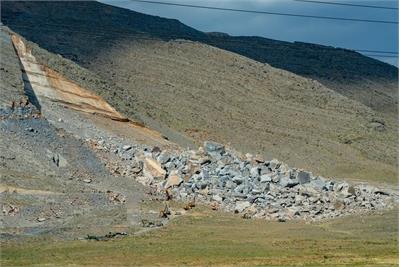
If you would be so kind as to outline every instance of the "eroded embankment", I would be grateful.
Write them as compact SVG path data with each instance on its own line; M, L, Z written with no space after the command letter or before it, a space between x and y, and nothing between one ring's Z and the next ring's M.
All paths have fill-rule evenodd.
M38 63L35 58L19 36L15 35L12 35L12 41L15 49L20 60L22 69L24 73L23 78L26 86L31 86L34 93L38 99L45 97L53 101L61 103L67 107L89 113L98 114L119 121L130 121L119 113L105 101L100 97L93 93L68 80L58 73Z
M135 136L139 135L143 138L162 143L165 142L164 137L158 132L144 126L141 122L133 121L120 113L97 94L81 86L75 82L68 79L58 72L38 62L29 47L27 47L22 38L16 34L11 34L11 39L17 55L20 61L23 79L26 93L29 97L31 102L37 106L46 117L46 113L55 113L48 105L43 107L43 103L47 103L46 99L53 103L58 103L64 107L90 114L100 115L102 117L108 118L115 121L128 123L128 128L134 128L133 135ZM114 125L109 125L107 128L112 131L115 129ZM96 119L92 117L92 122ZM126 128L126 125L122 126Z

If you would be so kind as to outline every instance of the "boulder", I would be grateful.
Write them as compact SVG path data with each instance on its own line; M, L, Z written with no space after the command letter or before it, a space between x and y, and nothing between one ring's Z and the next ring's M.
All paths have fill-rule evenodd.
M236 201L235 208L235 213L239 213L244 211L247 208L251 206L251 204L247 201L238 201L237 203Z
M295 179L290 179L290 178L286 176L282 176L280 179L279 184L280 185L283 187L287 187L290 188L295 186L299 184L299 181Z
M158 162L161 162L159 163L164 164L170 161L171 157L169 153L168 152L164 150L164 152L163 150L157 158Z
M350 185L352 186L349 186L347 190L348 194L352 195L356 195L356 191L354 186Z
M315 189L318 190L322 190L320 191L324 190L326 183L326 182L323 178L319 177L314 178L316 179L311 180L310 184L309 185Z
M301 187L299 191L301 195L309 197L318 197L320 192L315 189L311 187Z
M250 173L251 177L255 178L259 177L260 173L260 169L257 167L253 167L250 169Z
M143 185L147 186L151 184L152 183L154 179L152 177L142 176L138 176L137 178L136 176L136 181Z
M299 171L296 176L296 178L300 184L305 184L310 182L310 173L303 171Z
M269 162L269 166L272 170L277 169L279 168L281 164L277 159L274 159Z
M335 187L335 191L341 194L342 196L347 197L355 196L356 193L355 188L354 186L347 184L349 183L344 182L343 183L337 184Z
M256 188L255 188L251 190L251 194L255 195L259 195L259 194L263 193L264 190Z
M242 184L244 182L244 178L240 176L237 176L232 178L232 182L236 183L238 185Z
M211 155L216 154L221 155L225 153L225 147L221 144L211 141L205 141L204 144L204 148L205 152Z
M143 174L150 179L164 179L166 174L166 172L161 166L158 162L151 158L145 158L143 165Z
M272 181L272 177L270 175L264 174L265 175L261 175L260 180L261 183L265 183L270 182Z
M273 172L270 170L271 169L265 166L261 166L260 171L260 175L272 174L271 173Z
M373 192L376 194L388 196L390 195L390 192L389 192L385 190L377 189Z
M343 210L345 207L345 205L343 201L337 200L333 205L335 210Z
M213 200L217 202L222 202L223 198L221 196L217 195L213 195L212 197L212 201Z
M271 177L271 181L274 183L279 183L281 178L280 175L276 174L273 174Z
M279 168L280 172L287 172L291 171L291 168L286 164L280 164Z
M171 171L167 179L165 186L165 188L171 188L169 187L179 186L182 182L183 184L183 180L180 175L179 175L177 170L172 170L174 171Z
M199 166L195 165L190 162L183 168L184 178L185 182L189 181L189 179L193 176L198 173L200 173L200 169Z

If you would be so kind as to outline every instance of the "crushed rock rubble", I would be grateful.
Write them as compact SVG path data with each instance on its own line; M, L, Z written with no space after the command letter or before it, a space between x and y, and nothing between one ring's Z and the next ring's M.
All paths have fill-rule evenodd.
M38 111L36 107L28 102L21 102L17 104L13 102L10 107L1 107L0 110L0 120L9 119L23 119L38 118L41 116L39 111Z
M366 184L352 184L316 176L304 170L293 168L275 159L267 161L260 157L249 154L243 155L218 143L210 141L204 142L204 146L196 150L177 151L173 150L162 150L158 147L134 144L120 144L108 143L103 140L96 140L90 139L89 142L96 148L104 152L114 154L120 159L118 164L108 166L112 172L133 177L142 184L181 201L195 201L208 205L214 210L218 209L241 214L243 218L261 218L269 220L285 221L295 219L310 220L314 221L347 215L364 213L374 210L390 209L398 200L397 192L382 189Z

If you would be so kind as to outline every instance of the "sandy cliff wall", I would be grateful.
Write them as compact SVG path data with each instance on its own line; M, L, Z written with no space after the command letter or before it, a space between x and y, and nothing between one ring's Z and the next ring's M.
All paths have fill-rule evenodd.
M97 95L83 88L77 84L67 79L55 71L38 63L30 51L25 45L21 38L16 35L12 35L12 41L16 51L20 59L23 70L23 79L25 83L26 90L27 91L32 91L31 99L35 97L39 100L43 98L47 98L54 102L60 102L66 107L85 112L97 114L119 121L130 121L118 112L103 99ZM31 101L35 103L35 99Z

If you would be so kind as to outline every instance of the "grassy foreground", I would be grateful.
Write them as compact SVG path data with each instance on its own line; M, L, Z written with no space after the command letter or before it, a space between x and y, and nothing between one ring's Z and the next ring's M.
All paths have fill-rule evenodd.
M174 265L245 265L322 266L345 266L398 266L398 209L373 215L343 218L321 223L307 224L300 222L283 223L241 219L237 216L196 208L189 215L176 219L165 228L136 237L131 236L123 239L108 241L60 241L41 239L30 239L23 241L14 241L2 242L1 259L1 266L24 266L28 265L49 266L89 266Z

